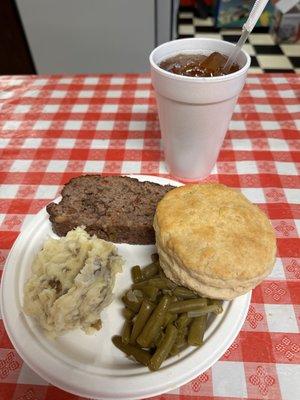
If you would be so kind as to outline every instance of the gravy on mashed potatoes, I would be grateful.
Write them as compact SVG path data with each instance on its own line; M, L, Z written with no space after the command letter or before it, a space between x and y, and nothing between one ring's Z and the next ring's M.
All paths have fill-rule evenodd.
M58 239L47 238L42 250L37 255L32 266L32 275L26 283L24 289L24 310L26 314L35 318L48 335L55 337L75 328L81 328L85 333L89 334L101 328L100 311L111 302L116 273L121 272L123 261L117 253L117 249L113 244L100 239L95 236L91 237L84 229L79 227L67 233L66 237Z

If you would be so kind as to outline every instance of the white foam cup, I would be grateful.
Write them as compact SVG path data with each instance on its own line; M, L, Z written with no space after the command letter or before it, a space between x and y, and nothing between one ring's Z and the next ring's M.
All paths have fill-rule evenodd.
M237 58L237 62L240 68L237 72L228 75L215 77L191 77L178 75L165 71L159 67L159 63L167 58L180 53L198 53L209 54L216 51L229 56L234 44L222 40L206 38L189 38L167 42L154 49L150 55L151 77L156 97L165 158L169 170L172 175L183 180L200 180L209 175L216 161L231 119L238 96L243 88L250 63L250 56L242 50Z

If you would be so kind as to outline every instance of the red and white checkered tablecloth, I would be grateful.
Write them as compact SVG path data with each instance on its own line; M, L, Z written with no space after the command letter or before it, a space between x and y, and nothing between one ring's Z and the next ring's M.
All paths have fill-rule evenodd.
M300 80L298 75L276 75L250 75L237 105L216 166L207 180L220 182L240 189L253 202L258 204L269 216L278 238L278 254L274 271L253 293L252 302L246 321L238 337L218 362L210 369L189 383L155 399L277 399L300 400L300 194ZM0 77L0 258L1 272L9 251L20 231L45 204L57 196L62 186L72 177L86 173L167 175L160 143L160 134L156 106L148 75L97 76ZM41 400L80 399L50 385L30 370L15 351L0 319L0 400Z

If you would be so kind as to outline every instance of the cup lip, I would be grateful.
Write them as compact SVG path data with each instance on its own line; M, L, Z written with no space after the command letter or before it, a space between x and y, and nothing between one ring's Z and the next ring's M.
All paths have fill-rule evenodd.
M234 79L246 73L250 66L251 60L249 54L242 49L241 50L246 57L246 62L244 66L236 72L226 75L210 77L193 77L175 74L167 71L159 67L154 60L154 56L157 51L168 44L173 42L196 41L200 42L202 41L217 42L221 42L230 44L233 48L234 44L220 39L210 38L185 38L181 39L178 39L166 42L157 47L150 53L149 58L150 63L152 68L161 75L168 77L177 81L182 81L198 83L202 82L209 83L213 83L222 81L226 81Z

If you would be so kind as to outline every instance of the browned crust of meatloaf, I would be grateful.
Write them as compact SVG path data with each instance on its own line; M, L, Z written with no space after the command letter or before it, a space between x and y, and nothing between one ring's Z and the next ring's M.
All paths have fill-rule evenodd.
M65 236L67 232L78 226L85 226L88 233L103 239L119 243L142 244L150 244L155 243L155 235L152 225L157 204L164 194L174 188L169 185L164 186L149 182L141 182L134 178L115 176L84 175L72 179L64 186L60 203L51 203L46 207L54 232L61 236Z

